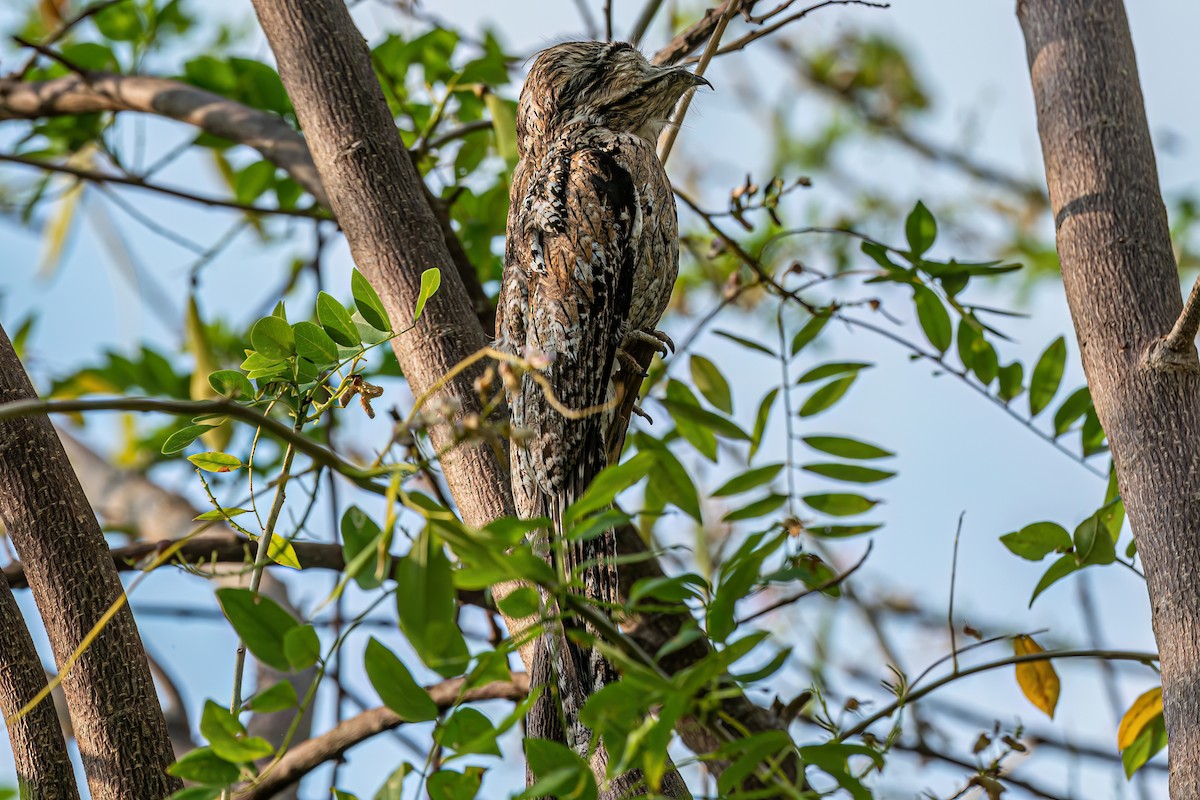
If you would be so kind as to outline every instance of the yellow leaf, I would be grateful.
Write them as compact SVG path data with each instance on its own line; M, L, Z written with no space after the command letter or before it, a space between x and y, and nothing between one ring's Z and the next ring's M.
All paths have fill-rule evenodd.
M1118 750L1124 750L1134 743L1138 736L1159 717L1163 715L1162 687L1157 687L1140 695L1133 703L1124 715L1120 723L1117 736L1118 742Z
M1017 683L1028 700L1053 719L1061 688L1059 678L1051 662L1047 660L1016 664L1015 668ZM1021 635L1013 639L1014 653L1019 656L1036 654L1046 652L1032 637Z
M497 150L506 161L510 168L516 165L518 158L515 129L516 125L515 117L511 109L502 98L489 92L483 96L485 103L492 117Z

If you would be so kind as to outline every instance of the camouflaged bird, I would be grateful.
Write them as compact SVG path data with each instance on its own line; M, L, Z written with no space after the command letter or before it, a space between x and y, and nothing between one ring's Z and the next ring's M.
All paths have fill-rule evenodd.
M707 81L682 68L653 66L630 44L590 42L561 43L538 54L521 93L517 116L518 164L513 176L504 273L497 319L498 346L531 362L562 407L588 413L564 415L554 408L545 388L528 371L507 382L514 436L511 451L512 482L517 511L524 518L547 516L554 522L546 550L564 574L581 579L584 596L602 606L617 602L614 531L583 541L563 541L563 513L619 451L626 423L615 410L623 395L632 402L644 373L631 352L651 346L665 354L670 340L654 328L668 304L678 270L678 238L676 209L670 184L655 149L656 141L683 93ZM598 653L551 634L539 644L532 680L548 686L544 697L559 696L553 713L530 713L529 735L565 742L587 758L591 734L578 720L579 709L590 695L615 678L612 667Z

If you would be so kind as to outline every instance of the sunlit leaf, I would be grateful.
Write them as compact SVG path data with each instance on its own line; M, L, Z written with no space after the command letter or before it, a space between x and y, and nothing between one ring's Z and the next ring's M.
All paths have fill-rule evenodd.
M1117 744L1118 750L1124 750L1132 745L1135 739L1142 734L1145 729L1157 719L1161 719L1163 715L1163 706L1162 689L1160 685L1144 693L1137 698L1125 713L1120 722L1117 735Z
M1026 698L1049 717L1053 719L1061 688L1059 678L1050 660L1041 660L1015 664L1017 682ZM1031 636L1020 635L1013 638L1013 649L1016 656L1039 654L1046 651Z

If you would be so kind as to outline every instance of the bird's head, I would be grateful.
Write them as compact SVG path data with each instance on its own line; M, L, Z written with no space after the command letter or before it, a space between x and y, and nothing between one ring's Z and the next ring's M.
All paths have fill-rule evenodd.
M586 118L615 131L637 134L653 144L668 121L673 108L686 91L699 85L712 85L684 68L654 66L630 43L579 41L560 44L538 53L522 91L517 116L518 144L523 156L539 141L543 141L560 126L575 119Z

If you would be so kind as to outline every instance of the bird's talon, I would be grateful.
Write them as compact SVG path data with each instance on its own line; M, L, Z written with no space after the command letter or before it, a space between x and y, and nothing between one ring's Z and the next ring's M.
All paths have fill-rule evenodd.
M640 406L635 403L631 406L632 413L646 420L649 424L653 424L653 420L651 416L643 410Z

